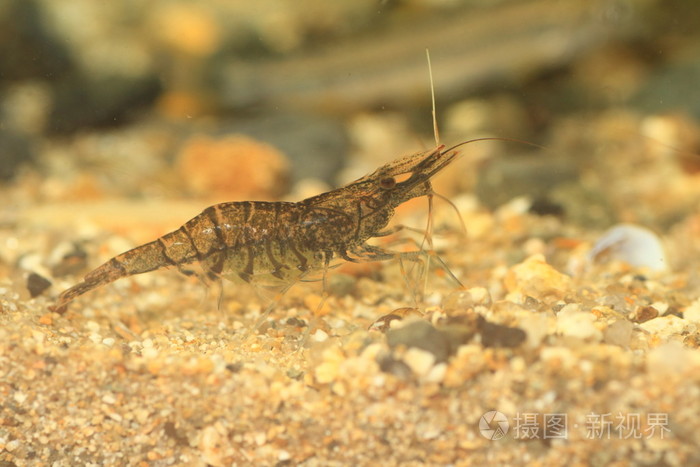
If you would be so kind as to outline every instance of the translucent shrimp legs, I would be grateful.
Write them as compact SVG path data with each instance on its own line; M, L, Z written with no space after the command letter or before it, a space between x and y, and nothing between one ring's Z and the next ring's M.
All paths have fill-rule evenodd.
M213 205L178 229L155 240L116 256L87 274L81 282L61 293L53 309L60 312L74 299L94 289L127 276L144 273L170 266L181 267L198 261L209 276L233 279L269 281L286 288L311 273L328 270L331 260L338 258L355 262L387 260L393 258L416 259L423 251L396 253L367 244L368 239L389 235L399 228L386 228L397 206L413 198L434 195L430 180L436 174L454 161L458 154L456 148L469 142L496 138L481 138L461 143L448 149L441 145L432 150L418 153L396 160L345 186L298 202L232 202Z

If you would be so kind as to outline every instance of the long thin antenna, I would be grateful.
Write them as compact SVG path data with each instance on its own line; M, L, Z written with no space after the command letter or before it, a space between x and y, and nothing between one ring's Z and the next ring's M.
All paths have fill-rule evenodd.
M426 48L426 54L428 66L430 82L431 93L432 105L432 116L434 132L436 147L439 146L439 133L436 116L436 107L434 86L432 70L431 62L430 57L429 50L430 49Z
M429 50L430 49L426 48L426 55L429 73L431 94L433 128L436 148L439 148L439 134L436 116L436 106L434 84L432 69ZM428 222L426 232L420 247L422 252L426 240L431 251L433 250L432 236L433 224L433 215L432 211L433 205L433 197L432 193L428 195ZM426 287L431 256L429 253L426 257L424 272L423 292Z

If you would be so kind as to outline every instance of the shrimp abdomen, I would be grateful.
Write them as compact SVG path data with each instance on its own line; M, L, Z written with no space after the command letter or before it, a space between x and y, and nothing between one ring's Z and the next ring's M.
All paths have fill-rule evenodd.
M203 250L213 250L223 247L205 234L194 235L190 234L191 229L210 231L213 226L210 219L202 213L178 229L163 236L153 241L137 247L114 257L100 266L88 273L81 282L61 293L54 308L56 311L63 310L70 301L94 289L131 275L144 273L170 266L178 267L202 259L204 254Z

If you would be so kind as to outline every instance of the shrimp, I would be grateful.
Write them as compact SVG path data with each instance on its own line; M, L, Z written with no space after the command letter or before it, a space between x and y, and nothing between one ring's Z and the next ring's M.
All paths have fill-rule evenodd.
M311 274L327 270L334 259L356 262L388 260L394 258L415 259L422 251L396 253L367 243L370 239L394 233L402 227L387 228L396 208L402 203L417 197L434 195L430 179L454 161L458 155L456 148L470 142L494 138L481 138L460 143L448 149L444 145L398 159L343 187L297 202L273 202L251 201L221 203L210 206L176 230L112 258L86 275L82 281L60 294L52 310L63 311L72 300L92 290L128 276L144 273L171 266L180 268L198 261L208 276L248 282L263 280L273 285L289 286Z
M87 274L82 281L61 293L52 310L63 311L72 300L92 290L125 277L174 266L184 272L184 266L198 262L209 277L265 283L273 287L282 287L282 294L295 283L314 273L322 272L325 286L325 274L334 259L357 262L395 259L417 261L425 252L422 244L418 251L394 252L367 243L373 238L386 236L401 230L402 226L387 227L397 207L410 199L427 196L431 208L433 195L443 198L432 190L431 178L457 159L459 147L476 141L505 140L509 138L485 137L461 142L447 149L439 143L432 72L429 53L426 49L430 80L435 148L400 158L345 186L298 202L273 202L251 201L222 203L211 206L176 230L157 239L116 256ZM431 220L430 216L425 238L430 243ZM449 275L459 283L442 261L436 258Z

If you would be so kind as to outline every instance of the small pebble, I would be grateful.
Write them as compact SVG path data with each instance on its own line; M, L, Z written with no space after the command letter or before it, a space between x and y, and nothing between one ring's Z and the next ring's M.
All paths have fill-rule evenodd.
M5 448L8 452L12 452L16 450L16 449L20 447L21 443L19 440L11 440L5 444Z
M604 341L609 344L617 345L626 349L629 345L634 327L633 323L625 319L621 319L614 322L605 329L604 334Z
M199 448L203 458L203 461L209 464L217 466L225 465L223 461L223 457L221 451L221 447L224 437L215 426L210 425L202 429L200 433Z
M415 374L420 377L426 376L436 362L435 355L431 352L414 347L410 347L406 352L403 358L403 360L413 372Z
M689 324L688 321L673 315L668 315L666 316L658 317L642 323L639 326L646 331L663 339L667 339L673 336L681 334L687 330Z
M29 291L31 298L34 298L40 295L52 285L52 282L40 275L32 271L27 278L27 288Z
M314 373L317 382L323 384L330 383L337 379L340 374L340 370L341 364L346 360L345 356L340 348L336 346L326 347L322 352L322 362L315 368Z
M389 354L377 355L377 362L381 371L391 374L400 379L408 380L412 372L411 368L402 360L395 357ZM381 380L382 384L383 380Z
M637 323L643 323L655 318L659 316L659 312L658 309L652 306L641 306L636 309L631 316L631 320Z
M325 342L329 337L329 336L326 332L321 329L317 329L312 335L312 339L316 342Z
M443 363L438 363L432 366L428 372L423 378L423 381L427 383L440 383L444 381L447 371L448 366L446 362L441 362Z
M416 320L396 329L390 329L387 333L387 341L390 347L394 348L401 345L411 348L419 348L432 354L437 362L441 362L446 361L450 350L450 343L446 336L429 323L423 320Z
M602 334L595 326L596 316L588 312L577 311L577 307L570 307L566 306L557 315L557 330L560 334L581 339L592 339L598 341L602 338Z
M516 347L523 343L527 338L526 332L521 329L493 323L489 322L484 319L480 324L481 344L486 347Z
M504 279L504 283L508 291L512 293L518 293L525 296L533 297L540 300L551 299L562 299L569 293L572 287L572 281L570 277L558 271L547 263L543 255L533 255L521 263L515 265L508 270Z
M16 403L21 405L22 404L26 401L27 397L28 397L26 393L17 391L19 392L14 392L13 398Z
M653 271L664 271L667 267L667 261L661 240L655 233L648 229L640 226L629 224L621 224L611 228L600 237L588 254L589 262L598 263L614 260L623 261L634 267L646 267Z
M112 393L107 393L102 397L102 401L107 404L111 404L109 405L115 404L117 400Z

